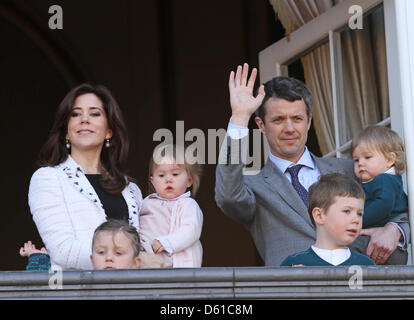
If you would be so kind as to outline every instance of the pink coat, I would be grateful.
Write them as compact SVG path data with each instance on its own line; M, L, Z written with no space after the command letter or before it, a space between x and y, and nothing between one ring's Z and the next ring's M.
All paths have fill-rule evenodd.
M142 245L146 252L153 253L151 245L154 240L158 239L169 253L164 252L159 255L163 258L165 267L181 268L184 267L201 267L202 261L202 247L199 239L202 231L203 215L201 210L196 201L190 197L190 191L172 200L163 198L155 193L150 195L143 200L142 207L139 216L140 234Z

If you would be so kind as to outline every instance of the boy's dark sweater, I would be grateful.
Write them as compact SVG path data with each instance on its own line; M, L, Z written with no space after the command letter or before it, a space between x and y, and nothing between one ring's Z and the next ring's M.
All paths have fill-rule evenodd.
M295 265L312 266L335 266L319 257L311 247L305 251L299 252L291 255L286 258L281 264L281 266L291 266ZM358 265L375 265L374 261L368 257L364 255L354 251L350 250L351 256L345 261L337 266Z

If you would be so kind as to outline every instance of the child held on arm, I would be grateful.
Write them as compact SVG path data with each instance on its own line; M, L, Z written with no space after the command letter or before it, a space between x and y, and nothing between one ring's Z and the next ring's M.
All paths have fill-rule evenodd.
M166 268L188 267L201 267L202 261L202 247L199 239L202 231L203 215L199 206L195 200L190 197L197 193L200 182L201 167L198 163L190 164L184 156L186 154L184 148L174 145L168 145L161 148L156 148L150 161L149 170L150 189L152 193L144 199L139 218L140 226L141 243L146 252L154 253L161 257Z
M100 225L95 231L92 242L92 253L90 257L95 270L150 268L157 268L162 267L160 259L152 255L140 251L140 239L138 234L136 228L121 220L108 220ZM29 257L29 262L26 270L36 271L49 270L50 266L50 258L45 248L40 250L36 249L35 245L28 241L20 250L20 255Z
M365 193L359 184L351 178L344 175L335 173L331 174L323 175L319 181L312 185L309 189L309 200L308 211L312 222L316 227L316 231L317 235L315 244L311 246L308 250L293 254L287 257L281 264L281 266L333 266L356 265L376 265L373 261L366 256L351 250L346 246L350 244L357 238L362 228L362 219L364 208Z
M351 148L355 175L362 181L362 185L366 196L364 211L363 228L382 227L387 223L395 216L401 213L408 212L408 202L406 194L404 192L401 174L405 171L405 158L403 144L397 133L387 127L379 126L371 126L362 131L354 141L353 139Z

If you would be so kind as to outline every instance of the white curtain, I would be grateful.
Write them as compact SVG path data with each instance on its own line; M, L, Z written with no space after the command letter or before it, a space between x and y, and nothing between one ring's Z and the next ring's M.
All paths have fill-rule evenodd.
M346 128L341 132L346 132L346 136L340 138L342 144L353 137L363 128L369 125L374 124L389 116L388 87L387 78L384 23L383 11L381 7L368 16L363 18L363 30L351 30L347 27L341 34L343 80L344 88L346 119ZM301 58L306 82L312 92L314 101L314 125L320 147L324 155L335 148L333 112L332 85L330 77L330 63L329 44L324 44ZM329 9L343 0L269 0L286 31L287 38L295 30Z

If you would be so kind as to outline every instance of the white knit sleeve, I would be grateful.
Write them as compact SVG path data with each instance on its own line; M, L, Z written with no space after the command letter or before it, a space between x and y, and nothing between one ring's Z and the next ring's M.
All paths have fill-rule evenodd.
M59 180L58 171L50 167L45 167L38 170L33 174L30 183L28 199L31 212L39 233L51 257L52 262L60 266L64 269L92 269L92 265L89 259L91 247L91 239L81 239L77 238L64 195L65 191Z

